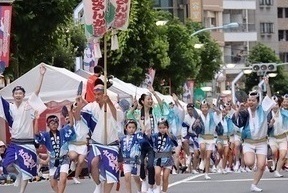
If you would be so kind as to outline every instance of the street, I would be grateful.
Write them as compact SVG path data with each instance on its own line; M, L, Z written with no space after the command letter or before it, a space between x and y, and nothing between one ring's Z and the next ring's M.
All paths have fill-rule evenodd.
M198 193L202 192L225 193L246 193L250 192L250 187L253 175L253 173L232 173L228 174L211 174L210 176L213 180L204 180L204 175L202 174L193 175L189 174L170 175L170 182L168 192L171 193L181 192L182 193ZM259 187L263 189L263 192L268 193L283 193L287 192L288 173L283 172L285 178L274 178L272 173L265 172L263 179L259 182ZM94 189L94 183L89 179L81 179L81 184L77 185L73 184L73 180L69 180L67 184L66 191L68 193L77 193L82 192L89 193L93 193ZM28 184L26 193L53 193L48 181L42 181L40 182L35 182ZM18 189L12 185L5 185L0 187L0 193L18 193ZM121 178L121 185L119 193L126 193L125 187L124 178ZM136 193L135 184L132 183L133 191ZM117 193L114 186L112 193Z

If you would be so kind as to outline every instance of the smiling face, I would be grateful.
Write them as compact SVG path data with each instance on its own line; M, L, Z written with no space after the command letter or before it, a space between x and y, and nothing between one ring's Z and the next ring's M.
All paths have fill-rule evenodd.
M206 102L205 104L201 104L201 107L200 108L203 114L206 115L208 114L209 108L208 104Z
M258 98L254 96L250 96L247 100L248 108L249 106L251 110L255 110L259 103L258 99L256 99Z
M163 123L159 123L158 125L159 133L161 133L163 135L168 132L168 128L167 124Z
M21 90L15 90L12 95L14 99L17 104L21 104L25 96L25 93Z
M153 100L151 95L146 95L144 99L143 101L142 99L143 105L143 106L147 108L151 108L153 105Z

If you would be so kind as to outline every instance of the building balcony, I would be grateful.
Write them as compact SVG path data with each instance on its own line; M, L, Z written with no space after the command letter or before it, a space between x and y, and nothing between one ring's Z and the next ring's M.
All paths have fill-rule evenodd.
M237 66L241 64L241 65L246 63L246 56L243 56L239 54L237 55L224 55L224 63L227 64L231 64L231 63L236 65Z
M256 10L256 0L224 0L223 3L223 9L228 9L241 10L245 9Z
M224 33L224 41L227 42L238 42L249 41L254 42L252 41L257 41L257 32L228 32Z

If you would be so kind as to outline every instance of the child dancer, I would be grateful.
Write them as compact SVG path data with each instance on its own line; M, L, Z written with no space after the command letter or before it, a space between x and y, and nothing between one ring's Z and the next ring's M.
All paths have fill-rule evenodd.
M134 120L127 120L125 127L125 131L126 135L120 140L120 154L122 155L123 159L123 169L125 177L126 184L126 188L129 193L132 193L131 184L131 174L133 177L137 187L137 193L141 193L141 183L139 175L140 173L140 156L141 154L139 141L144 138L143 137L141 133L134 133L137 129L137 122Z
M68 142L75 139L75 132L73 128L73 122L71 110L71 105L66 108L69 110L70 120L70 124L63 127L62 129L58 130L59 124L59 118L55 115L51 115L47 117L46 121L47 125L50 130L46 132L42 132L36 135L36 139L37 143L45 145L47 149L49 157L49 168L50 184L53 190L57 193L63 193L66 187L66 184L70 161L68 155ZM59 182L56 181L59 179Z
M161 171L163 171L162 182L162 193L166 193L168 188L168 181L170 173L174 164L173 161L172 153L173 147L177 147L178 146L176 137L171 134L170 135L168 122L166 119L162 119L157 123L159 132L152 135L153 147L155 154L154 164L155 168L155 176L156 188L153 193L161 193Z

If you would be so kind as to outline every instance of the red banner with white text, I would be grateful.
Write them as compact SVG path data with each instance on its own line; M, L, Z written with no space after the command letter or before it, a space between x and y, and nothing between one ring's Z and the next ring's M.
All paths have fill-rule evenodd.
M10 34L11 24L12 10L12 6L10 5L1 5L0 3L0 73L3 73L4 69L9 66L10 46ZM4 68L2 72L2 70L3 66Z

